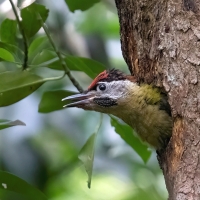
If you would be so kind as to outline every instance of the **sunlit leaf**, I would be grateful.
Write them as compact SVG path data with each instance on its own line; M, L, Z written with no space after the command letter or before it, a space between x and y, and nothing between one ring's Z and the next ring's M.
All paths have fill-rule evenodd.
M45 80L41 77L39 76L26 71L20 71L14 72L8 71L10 72L5 72L0 74L0 107L9 105L14 103L22 99L27 96L33 92L45 82Z
M112 117L111 120L111 125L115 127L116 134L117 133L118 133L124 141L128 144L135 150L145 163L147 162L151 155L151 151L149 150L148 146L142 143L139 138L134 135L133 133L133 129L129 126L125 124L120 123L116 118Z
M101 118L99 123L96 129L95 133L92 134L86 142L80 151L78 158L82 161L83 164L88 175L88 188L92 187L91 186L92 175L93 167L94 157L95 147L95 143L96 137L99 131L100 127L102 123L103 116L101 113Z
M25 123L19 120L12 121L3 119L0 119L0 130L3 129L8 128L14 126L25 126Z
M0 30L1 40L3 42L11 44L15 44L16 38L17 27L17 23L16 20L6 19L2 22Z
M81 10L83 11L88 9L94 5L94 4L99 2L101 0L65 0L65 1L67 4L70 10L70 11L74 12L76 10Z
M4 49L9 52L13 56L15 61L17 62L21 62L23 58L24 54L23 51L16 46L1 42L0 43L0 48L3 49Z
M43 193L42 193L37 189L23 180L16 176L7 172L1 171L0 172L0 188L1 192L2 192L6 195L7 192L9 196L9 192L14 192L21 195L24 198L30 200L47 200L47 199Z
M6 61L13 62L14 60L14 58L12 54L8 51L2 48L0 48L0 61Z
M56 91L49 91L44 93L41 100L39 105L38 112L42 113L46 113L58 110L63 109L63 106L67 104L67 101L62 101L62 99L68 96L75 94L74 92L63 90L58 90Z
M27 37L31 37L33 36L38 32L41 27L40 18L39 20L38 14L39 14L43 21L44 22L45 22L48 16L49 9L48 11L45 6L38 4L34 3L29 6L21 10L22 23L23 27L24 30Z
M37 0L18 0L17 6L21 9L26 7L30 5L31 4Z
M105 70L105 66L102 64L94 60L87 58L78 57L67 55L65 59L67 66L70 70L81 71L85 72L87 75L93 79L94 78L101 72L104 70ZM63 70L62 66L60 64L58 60L47 67L54 69Z

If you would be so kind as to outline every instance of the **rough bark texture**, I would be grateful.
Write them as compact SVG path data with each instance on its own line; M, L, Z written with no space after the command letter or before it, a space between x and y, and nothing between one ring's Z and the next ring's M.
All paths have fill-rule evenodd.
M163 171L170 200L200 200L200 119L200 84L199 80L200 76L200 0L115 0L118 12L121 30L121 39L123 55L133 75L137 77L138 81L149 83L164 87L168 94L174 121L173 135L165 151L160 156L160 165Z

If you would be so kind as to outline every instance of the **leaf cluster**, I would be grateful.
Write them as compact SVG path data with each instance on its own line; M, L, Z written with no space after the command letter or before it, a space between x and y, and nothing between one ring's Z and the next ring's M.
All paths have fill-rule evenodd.
M16 19L12 20L7 18L1 23L0 32L0 99L0 107L9 106L27 97L45 83L51 81L56 81L68 76L72 83L79 91L82 89L76 79L71 75L71 71L79 71L87 74L90 78L94 78L105 69L104 65L92 59L74 56L67 53L61 53L57 48L52 39L45 22L49 16L49 11L44 5L38 4L33 1L21 1L16 8L10 0ZM0 172L1 190L4 190L6 196L9 192L14 192L31 199L35 199L42 200L47 198L42 193L21 179L6 172ZM132 147L146 163L151 154L146 145L142 144L138 138L133 134L133 130L126 125L121 123L115 118L111 117L111 124L124 141ZM38 112L45 113L63 109L63 103L60 99L73 94L75 92L64 90L45 91L39 105ZM83 163L88 174L88 185L90 188L91 182L95 145L95 141L102 119L101 119L96 131L88 140L80 152L79 158ZM99 2L99 0L65 0L70 10L70 11L81 10L83 11L90 8L94 4ZM14 120L0 119L0 129L3 129L18 125L26 125L19 120ZM38 73L41 68L48 70L53 70L63 73L59 76L55 76ZM44 29L45 34L39 36L38 31ZM20 12L20 18L17 13L17 8Z

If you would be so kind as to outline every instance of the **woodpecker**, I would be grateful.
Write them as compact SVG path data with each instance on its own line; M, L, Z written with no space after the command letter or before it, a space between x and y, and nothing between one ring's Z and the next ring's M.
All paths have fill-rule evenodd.
M76 107L81 108L85 110L91 110L116 116L132 127L141 139L142 141L146 142L158 150L163 149L167 144L172 133L172 121L170 107L167 100L167 96L157 87L151 85L145 84L139 84L136 80L133 75L127 75L115 69L108 71L104 71L97 76L92 82L86 91L82 93L70 96L63 99L64 100L70 100L73 102L65 106L68 107Z

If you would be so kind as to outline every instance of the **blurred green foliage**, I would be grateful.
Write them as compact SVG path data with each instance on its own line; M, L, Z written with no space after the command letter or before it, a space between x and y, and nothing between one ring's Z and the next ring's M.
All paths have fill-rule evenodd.
M19 120L12 121L8 120L0 119L0 130L3 129L8 128L14 126L20 125L24 126L25 124Z
M151 155L151 152L146 144L144 144L140 141L138 137L133 134L133 131L131 127L121 123L115 118L113 117L111 117L111 125L115 127L116 134L117 132L121 137L123 139L135 150L145 163L148 161Z
M93 6L93 4L97 3L100 1L98 0L79 0L75 1L71 0L65 0L70 10L70 11L74 12L75 10L79 10L79 9L83 11L88 9Z
M9 198L6 196L10 196L10 193L13 194L13 192L17 194L20 198L33 200L36 198L39 200L47 200L47 199L41 192L30 185L21 179L9 173L0 171L0 182L2 183L0 187L0 191L1 198L5 199Z
M155 158L155 152L152 157L148 147L139 140L133 133L131 128L115 119L111 118L111 125L108 117L104 117L103 125L99 131L98 137L95 128L99 123L99 114L92 112L86 112L74 110L68 111L62 111L64 103L61 99L74 93L72 85L66 75L66 70L63 66L67 66L77 81L84 87L88 85L90 80L106 68L114 67L123 69L125 64L122 58L110 56L109 52L115 52L115 47L108 47L111 41L119 40L119 26L115 8L109 0L97 4L98 0L76 1L72 0L58 1L37 1L39 2L20 0L18 4L22 21L10 19L10 12L13 14L14 8L4 13L0 29L0 99L1 113L0 128L2 132L0 147L0 168L0 198L8 200L36 199L69 200L73 199L84 200L127 200L131 199L150 200L165 200L167 195L162 175ZM17 132L17 127L10 129L11 126L24 125L21 120L5 120L4 115L12 118L28 111L28 117L22 117L30 122L27 123L26 136L19 140L18 135L22 129ZM37 111L30 97L35 97L39 103L38 111L46 115L37 114L35 119L30 113L31 108ZM88 174L89 186L93 175L93 182L90 191L86 186L87 175L83 166L79 159L82 160ZM43 30L44 24L41 24L41 20L48 23L49 31L46 36ZM16 132L14 139L9 136L12 131ZM50 20L53 14L56 21ZM49 39L53 35L53 44ZM114 128L121 137L114 133ZM2 5L6 1L0 3L0 10ZM28 128L32 122L33 128ZM27 60L28 65L24 67ZM23 30L26 36L22 35ZM58 53L62 56L58 58ZM55 49L55 45L59 50Z

